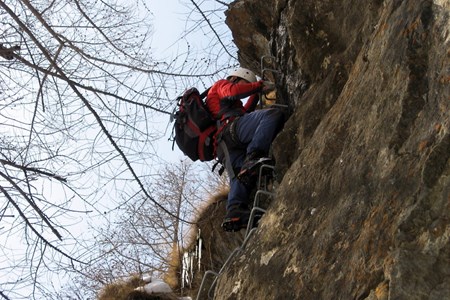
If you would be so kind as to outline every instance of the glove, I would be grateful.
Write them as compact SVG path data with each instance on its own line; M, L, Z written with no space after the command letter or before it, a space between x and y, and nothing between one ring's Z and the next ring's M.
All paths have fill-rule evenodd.
M276 89L276 85L273 83L269 81L263 81L263 85L262 92L264 94L266 94L270 92L275 90Z

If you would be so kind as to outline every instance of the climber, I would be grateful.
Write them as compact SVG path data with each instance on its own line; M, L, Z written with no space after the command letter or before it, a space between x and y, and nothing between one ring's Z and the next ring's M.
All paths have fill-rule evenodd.
M230 189L226 208L227 212L222 225L223 229L227 231L237 231L246 227L250 214L250 210L248 206L250 192L256 180L255 175L255 167L260 160L268 156L271 143L283 127L285 120L283 112L275 108L255 110L258 103L258 96L259 92L266 93L275 90L275 85L270 82L261 80L257 81L255 74L250 70L243 68L238 68L229 74L228 78L217 81L210 89L207 96L206 104L215 119L220 120L219 130L215 138L216 144L220 141L224 141L226 145L225 151L222 147L217 147L217 158L226 166L225 158L229 158L227 171L230 178ZM249 97L245 104L240 100ZM227 156L224 151L229 152Z

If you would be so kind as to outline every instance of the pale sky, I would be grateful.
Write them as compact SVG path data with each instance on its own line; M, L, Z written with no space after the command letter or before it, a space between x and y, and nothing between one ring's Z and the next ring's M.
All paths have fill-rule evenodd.
M165 50L178 39L184 28L185 21L181 19L183 15L181 12L184 7L180 4L179 0L151 0L149 3L149 7L153 14L153 20L152 22L154 26L153 39L153 44L157 47L156 50Z
M191 3L187 0L142 0L147 6L152 13L152 18L148 21L154 25L153 35L151 36L153 53L156 58L161 58L170 57L180 52L185 47L185 43L176 43L186 28L186 20L189 9L183 3ZM168 124L169 120L169 116L164 114L159 122L162 131L167 128L164 139L163 137L157 144L158 152L165 160L173 162L186 157L177 149L176 144L173 152L172 149L172 142L167 140L171 133L173 124ZM2 254L3 257L0 261L0 269L4 263L11 263L17 257L21 258L23 249L15 246L18 241L14 240L14 236L8 236L4 244L7 245ZM49 281L55 286L64 285L66 278L61 274L49 274ZM205 37L202 33L198 33L190 38L193 44L198 43L208 44L209 40L205 41ZM203 7L217 4L217 2L212 0L207 0L203 1L199 0L197 3ZM9 274L11 280L28 276L26 274L18 274ZM84 230L85 222L76 226L78 230ZM78 224L79 220L70 220L71 223ZM59 191L55 189L51 192L58 195ZM89 231L83 233L89 235ZM189 88L189 85L184 88ZM199 83L199 90L201 88Z

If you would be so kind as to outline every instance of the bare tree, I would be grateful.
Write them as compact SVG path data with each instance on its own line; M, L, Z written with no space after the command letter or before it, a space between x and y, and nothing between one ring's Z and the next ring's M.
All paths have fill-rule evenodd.
M173 60L159 62L151 51L150 36L152 32L150 25L151 13L146 1L80 0L0 0L0 143L0 249L4 258L0 262L2 281L0 285L0 297L7 299L41 298L64 283L66 272L76 265L87 263L95 241L88 233L90 220L107 228L121 212L124 203L139 197L153 206L162 217L189 223L187 216L181 216L159 201L146 184L154 175L161 157L156 153L155 141L165 136L158 124L168 119L175 103L172 99L189 85L207 85L234 61L227 53L229 45L214 31L212 18L220 9L207 10L202 8L205 3L196 3L189 17L195 20L193 28L187 25L186 35L177 41L189 45L188 33L209 28L208 34L213 34L212 44L221 46L201 57L191 47L179 52ZM225 56L225 61L218 60L216 56Z
M184 159L178 164L168 164L149 185L156 199L172 212L174 217L164 217L150 202L138 197L127 202L122 209L123 212L114 223L109 223L107 228L98 230L95 252L91 253L92 260L88 266L80 265L79 271L82 275L72 289L66 291L66 296L71 296L83 286L85 295L94 295L105 285L137 275L151 274L155 277L165 277L166 271L172 267L176 268L180 261L179 252L185 247L184 243L188 241L187 237L191 234L190 227L180 220L187 218L193 218L197 211L201 209L211 186L217 187L223 184L217 177L212 176L209 169L201 169ZM175 281L173 277L164 279Z

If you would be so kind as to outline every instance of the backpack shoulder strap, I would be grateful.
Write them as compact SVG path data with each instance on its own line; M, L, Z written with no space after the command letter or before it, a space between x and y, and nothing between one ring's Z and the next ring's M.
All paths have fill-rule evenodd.
M210 86L209 88L205 90L205 91L200 94L200 98L203 99L207 96L208 93L211 88Z
M219 143L219 147L221 148L223 152L225 157L224 156L225 163L224 161L225 167L225 168L227 171L230 178L231 179L233 179L236 175L233 168L231 163L230 158L229 152L225 142L222 139Z

